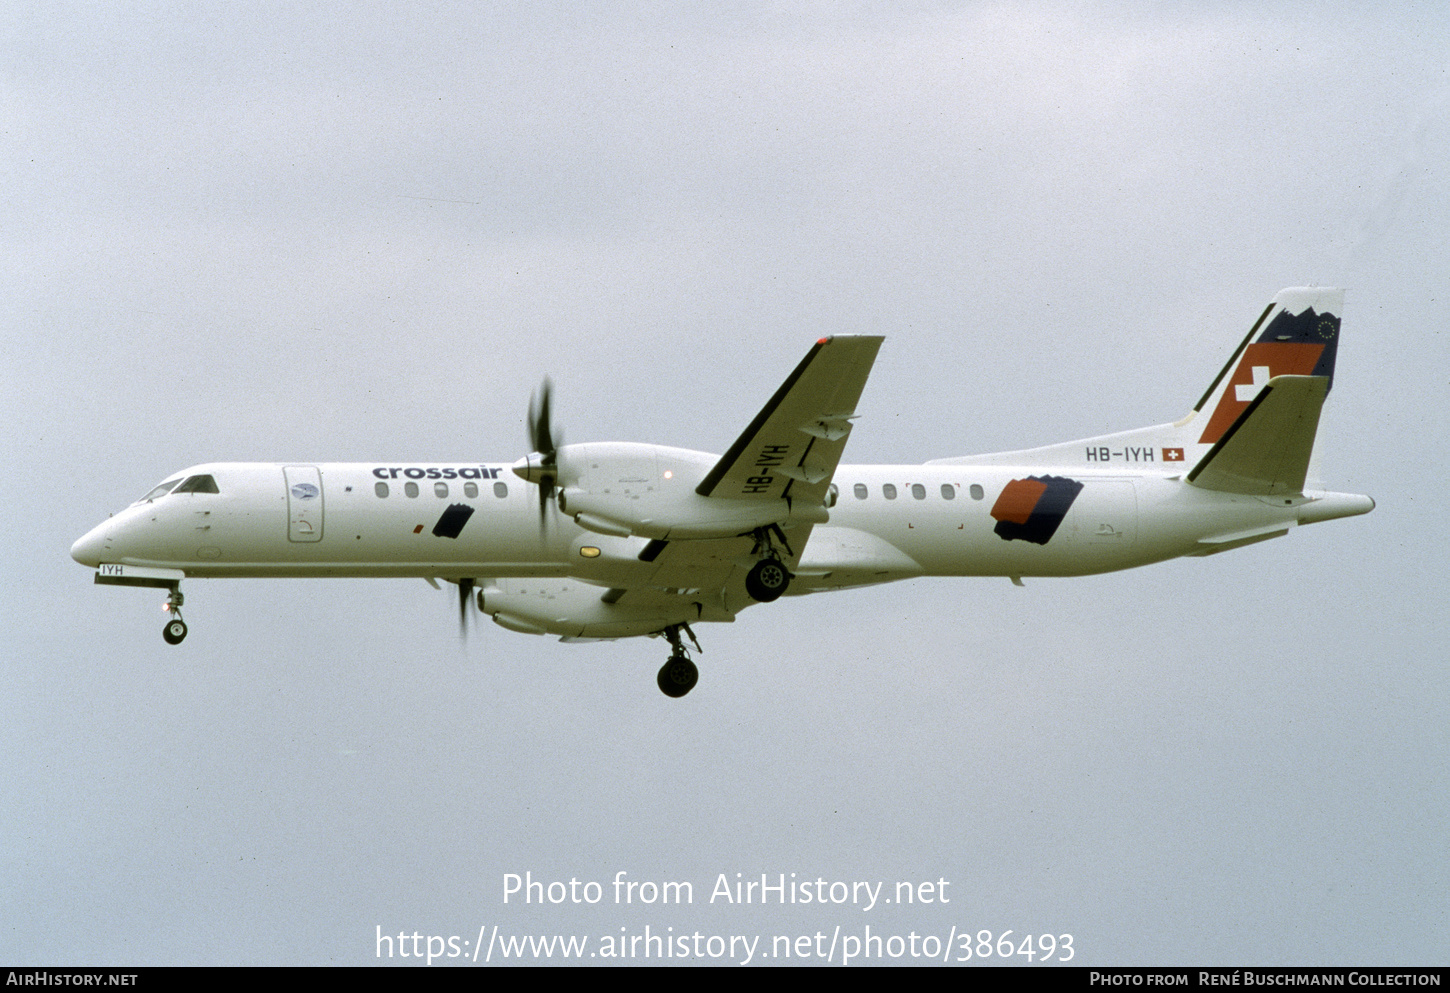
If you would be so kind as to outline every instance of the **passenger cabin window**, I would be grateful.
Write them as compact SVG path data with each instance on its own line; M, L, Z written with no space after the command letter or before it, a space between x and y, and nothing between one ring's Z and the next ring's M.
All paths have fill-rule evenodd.
M387 498L390 492L388 484L385 482L379 482L375 484L375 492L378 498Z
M919 484L911 484L910 488L914 499L921 500L925 499L926 493L925 485L917 483Z
M893 500L897 497L897 490L894 484L888 484L883 484L883 494L886 499Z
M171 492L178 493L199 493L218 494L219 490L213 476L208 475L197 475L189 477Z
M474 482L466 482L464 485L464 492L466 497L471 498L476 498L478 495L478 485Z
M439 498L447 498L449 493L449 489L447 484L443 482L437 482L434 487L435 495Z
M983 499L984 493L983 487L979 484L972 484L969 491L970 495L973 500L979 500Z
M508 489L507 484L501 481L498 481L493 484L493 489L496 497L501 498L507 497L508 493Z
M948 500L953 500L955 497L955 489L952 484L946 483L941 485L941 494L943 499Z
M416 482L410 481L405 484L404 492L406 496L410 498L416 498L419 494L419 488Z
M853 490L855 497L862 500L866 499L869 491L866 485L862 483L858 483L854 485Z

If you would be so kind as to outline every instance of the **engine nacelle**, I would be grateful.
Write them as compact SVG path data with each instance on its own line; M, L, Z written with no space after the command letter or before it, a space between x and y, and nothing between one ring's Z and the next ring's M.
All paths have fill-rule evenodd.
M691 603L630 605L627 601L618 603L605 602L602 588L567 579L501 579L493 581L477 592L477 607L501 626L521 633L550 634L574 638L620 638L652 634L672 625L699 620L700 609Z
M826 506L806 505L782 499L758 500L703 497L694 491L720 458L710 453L656 446L624 443L592 443L561 447L558 454L559 505L562 511L584 528L601 534L669 540L731 537L769 524L786 522L823 523L830 519Z

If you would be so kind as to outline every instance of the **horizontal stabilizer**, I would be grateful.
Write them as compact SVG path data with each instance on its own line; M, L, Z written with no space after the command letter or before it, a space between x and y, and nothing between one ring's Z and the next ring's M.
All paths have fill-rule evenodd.
M1302 493L1329 379L1322 376L1285 375L1271 378L1187 477L1188 482L1204 489L1254 495L1277 495Z

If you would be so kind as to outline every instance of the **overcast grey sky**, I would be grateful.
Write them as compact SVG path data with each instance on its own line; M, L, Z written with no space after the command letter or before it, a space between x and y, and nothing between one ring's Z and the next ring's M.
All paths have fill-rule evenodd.
M1440 4L936 4L28 4L0 13L0 367L5 371L4 694L0 701L0 961L41 964L371 964L382 933L501 934L826 934L1072 933L1077 964L1445 964L1450 955L1445 475L1450 204L1450 19ZM701 684L681 702L657 693L658 640L568 646L484 625L460 648L450 595L415 581L191 581L184 646L162 644L159 592L101 588L67 554L73 540L176 469L210 460L513 460L525 453L527 396L548 372L566 437L725 449L817 337L837 332L887 335L846 460L897 463L1041 444L1174 419L1186 412L1276 290L1304 283L1347 287L1343 348L1319 438L1326 483L1376 497L1377 511L1216 557L1079 580L927 580L754 607L732 625L702 626ZM740 907L708 900L719 874L847 881L948 881L949 904ZM606 883L596 906L503 904L505 874ZM691 881L692 906L615 906L608 882Z

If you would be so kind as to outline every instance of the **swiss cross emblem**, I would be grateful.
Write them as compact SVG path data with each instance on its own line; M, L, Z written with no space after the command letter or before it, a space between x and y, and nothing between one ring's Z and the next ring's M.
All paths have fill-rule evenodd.
M1241 402L1248 402L1254 399L1271 378L1270 367L1256 365L1251 368L1252 384L1239 384L1235 386L1236 399Z

